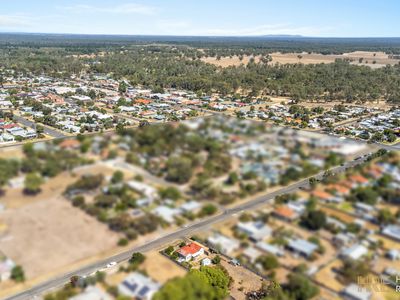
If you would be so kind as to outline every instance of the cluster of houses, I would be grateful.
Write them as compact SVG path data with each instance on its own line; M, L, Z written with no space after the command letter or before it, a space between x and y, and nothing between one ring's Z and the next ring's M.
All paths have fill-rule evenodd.
M289 168L294 168L301 173L305 163L310 165L317 169L323 169L325 165L325 160L328 153L335 153L339 156L345 158L349 157L363 150L366 146L354 142L341 140L335 137L309 132L299 132L288 129L280 129L273 127L271 132L266 133L256 140L248 141L237 137L232 144L230 151L231 156L238 158L241 162L240 174L245 174L250 172L256 174L258 178L262 180L269 185L274 185L279 183L282 176ZM308 156L298 154L299 144L305 153L308 149L313 149Z
M372 116L364 118L361 120L355 123L337 127L334 132L341 133L345 133L352 136L361 138L367 140L372 139L376 139L373 141L384 142L395 142L398 138L400 134L400 109L393 109L393 110L386 112L372 115Z
M260 107L257 109L253 109L243 108L237 109L237 113L244 118L257 118L264 120L271 121L278 124L283 124L295 127L312 128L310 129L322 130L341 122L366 116L375 112L379 111L379 109L360 106L346 106L334 107L327 110L309 109L308 114L295 112L291 111L291 106L284 104L274 104L264 107Z
M4 119L0 119L0 143L8 143L13 142L17 140L20 140L33 139L37 137L37 134L35 130L31 128L25 128L16 123L11 121L7 121Z
M248 106L252 103L242 103L241 100L223 99L216 94L209 96L197 96L194 92L169 89L161 93L156 93L149 89L131 86L127 81L118 82L108 75L100 74L91 74L80 77L72 76L67 81L47 76L26 76L15 73L4 78L5 82L0 89L0 110L12 112L46 125L55 127L68 133L74 133L111 128L122 122L129 125L139 120L147 120L157 122L181 120L211 111L223 111L229 108L234 108ZM32 101L42 104L32 106Z
M303 263L308 265L307 275L318 280L318 272L329 267L333 257L337 262L373 260L373 272L388 277L400 274L400 223L398 218L395 223L387 225L379 223L377 219L377 210L374 206L360 202L355 202L351 212L347 211L341 212L355 219L352 223L360 227L368 235L360 235L351 232L347 229L348 225L334 214L327 213L326 221L329 226L336 228L334 232L325 232L318 236L319 242L311 238L315 233L299 226L300 219L307 211L307 198L303 196L295 198L284 204L276 205L257 212L250 212L251 220L238 218L233 225L222 225L218 227L204 237L203 242L207 247L193 242L180 247L176 250L177 256L173 258L180 262L190 262L192 267L203 265L211 263L209 252L222 254L250 267L258 274L262 271L262 266L259 262L259 258L266 255L273 255L278 258L281 267L290 269ZM378 162L367 166L363 172L352 174L336 183L326 183L310 191L301 191L311 197L317 198L318 205L329 207L342 204L353 189L369 187L374 185L384 174L390 174L392 180L387 187L395 191L400 191L400 169L397 164L386 162ZM337 294L346 299L367 300L373 298L373 293L366 288L358 286L356 281L337 290ZM380 238L392 241L386 245L377 247ZM271 218L260 218L259 213L267 213ZM336 276L338 270L332 270L332 277ZM340 211L340 205L334 211ZM321 245L326 249L321 252ZM321 282L322 287L326 284Z

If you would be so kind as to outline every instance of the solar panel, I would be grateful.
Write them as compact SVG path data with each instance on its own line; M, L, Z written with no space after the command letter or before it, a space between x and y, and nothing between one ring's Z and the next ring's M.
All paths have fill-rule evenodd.
M145 286L138 292L140 293L138 293L140 297L144 297L150 290L150 288L146 286Z
M130 291L135 292L135 291L138 286L136 283L134 283L132 284L126 281L123 282L123 283Z

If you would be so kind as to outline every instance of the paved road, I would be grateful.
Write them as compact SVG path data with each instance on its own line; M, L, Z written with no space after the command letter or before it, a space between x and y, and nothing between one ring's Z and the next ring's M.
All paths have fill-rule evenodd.
M40 124L44 129L44 133L51 136L55 138L62 138L67 137L67 135L48 126L41 124ZM31 121L25 118L20 116L14 115L14 119L19 123L27 127L29 127L33 129L36 129L36 125L34 121Z
M203 230L214 224L225 220L229 218L233 215L242 211L255 209L262 205L272 202L276 196L283 194L291 193L299 189L308 187L309 183L309 178L307 178L289 185L276 191L258 197L254 199L225 210L219 214L194 223L189 224L187 227L181 228L175 231L127 251L87 266L69 273L64 274L58 277L42 283L16 295L6 298L9 300L15 300L32 299L48 291L62 286L69 281L70 277L74 275L85 276L93 273L103 268L109 263L114 261L119 263L128 260L133 252L144 252L159 248L166 244L183 237L187 237L200 230ZM345 163L343 166L338 166L329 170L333 173L337 173L342 172L349 168L361 163L365 160L365 156L363 158ZM318 179L322 179L325 172L321 172L316 175L312 176Z

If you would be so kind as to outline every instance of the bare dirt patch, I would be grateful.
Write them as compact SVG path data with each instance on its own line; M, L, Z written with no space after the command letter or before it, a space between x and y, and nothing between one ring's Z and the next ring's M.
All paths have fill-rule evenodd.
M30 278L58 270L75 262L108 250L116 246L119 236L108 230L107 226L102 224L79 209L72 206L65 199L55 198L51 200L35 202L16 209L8 210L2 213L2 219L8 225L7 234L0 239L0 250L17 263L24 267L27 277Z
M351 64L368 66L372 68L378 68L386 66L387 64L392 65L399 64L400 60L390 58L386 53L380 52L354 51L356 52L346 53L339 55L325 55L317 53L283 53L277 52L269 54L272 58L271 64L279 63L280 64L298 64L296 63L309 64L332 63L337 59L345 59L350 60ZM253 56L244 56L241 61L238 56L233 56L231 57L222 57L219 59L212 57L202 58L203 62L209 63L223 68L233 66L247 65L250 60ZM254 56L255 62L260 62L260 57L258 56Z
M163 284L167 281L173 278L178 277L182 277L186 275L186 270L176 264L156 251L152 251L147 253L146 254L146 259L144 263L143 263L141 267L150 277L159 282Z
M231 277L235 279L230 289L230 294L233 298L238 300L242 300L246 299L246 293L251 291L255 291L261 288L263 281L263 279L252 272L248 270L241 266L234 266L229 264L225 259L221 260L221 264L228 272Z
M219 59L212 57L202 58L201 60L204 62L212 64L217 66L220 67L226 68L227 67L234 66L247 65L252 57L253 56L244 56L242 60L237 56L233 56L231 57L222 57ZM258 56L254 57L255 60L255 62L259 62L260 58Z

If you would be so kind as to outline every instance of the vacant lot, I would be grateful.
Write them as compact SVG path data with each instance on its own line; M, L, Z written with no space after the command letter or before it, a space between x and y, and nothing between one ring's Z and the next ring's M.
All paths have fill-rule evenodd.
M241 266L234 266L230 264L224 259L221 259L221 265L226 268L229 274L234 280L234 281L230 289L230 294L233 298L237 300L246 299L246 293L251 291L255 291L261 288L263 279L252 272L248 270Z
M157 251L152 251L145 254L147 258L141 267L150 277L159 282L163 284L167 281L173 278L178 277L182 277L186 275L185 269L179 266L167 258L162 255Z
M327 287L334 291L338 292L342 291L344 287L338 280L336 274L333 270L341 268L342 264L341 260L336 259L331 262L317 272L314 276L314 280L315 280L322 285Z
M55 198L51 200L36 202L16 209L4 211L1 217L8 226L7 233L0 241L0 250L19 264L23 266L29 278L61 269L65 266L115 247L119 236L109 231L107 227L77 208L72 207L65 199Z
M297 63L308 64L332 63L337 59L346 59L350 60L352 64L363 65L369 66L373 68L385 67L388 64L393 65L398 64L400 60L394 59L390 59L387 54L380 52L376 52L356 51L349 53L345 53L341 55L324 55L316 53L280 53L278 52L270 54L272 58L272 64L278 63L283 64L293 64ZM222 57L219 59L213 57L201 58L204 62L213 64L221 67L238 66L242 64L246 65L250 60L252 56L244 56L242 60L237 56L230 57ZM255 62L259 62L260 58L259 56L254 57Z

